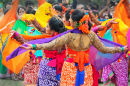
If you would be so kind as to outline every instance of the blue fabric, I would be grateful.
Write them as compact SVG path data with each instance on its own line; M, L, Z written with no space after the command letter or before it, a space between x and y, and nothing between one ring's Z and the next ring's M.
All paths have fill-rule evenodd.
M60 74L58 72L58 75L56 75L57 80L60 80Z
M84 84L85 72L85 71L84 69L81 73L79 70L79 69L78 67L76 77L76 81L75 86L79 86ZM78 66L78 63L75 63L75 66ZM86 64L85 62L85 66L89 65L89 63Z
M27 34L32 36L39 35L43 35L34 27L29 27L28 25L27 30Z
M36 58L44 56L43 55L43 51L42 50L38 50L33 54L37 57Z
M100 21L105 21L109 19L107 19L97 19Z
M105 33L103 38L108 40L113 41L113 38L111 32L112 29L110 29L105 32L107 33Z

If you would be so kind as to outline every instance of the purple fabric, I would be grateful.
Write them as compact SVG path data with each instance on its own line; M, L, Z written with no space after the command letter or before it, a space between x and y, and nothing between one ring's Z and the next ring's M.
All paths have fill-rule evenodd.
M106 66L103 68L102 79L103 82L109 82L107 81L114 83L118 84L116 85L119 86L128 86L128 67L129 59L130 58L126 57L127 58L121 57L121 61L119 61L121 62L117 61L111 64ZM111 73L112 71L113 73L114 74ZM108 84L110 83L105 83Z
M89 57L90 63L94 65L96 69L96 71L100 70L101 69L107 65L118 60L121 55L122 57L123 53L107 54L109 53L104 54L97 50L95 47L91 46L89 53ZM123 45L118 44L114 42L110 41L106 39L104 39L100 37L99 38L103 44L107 47L123 47Z
M90 50L89 59L90 59L90 63L94 65L97 71L104 67L105 66L113 62L114 62L120 58L118 57L122 55L122 53L110 54L104 54L100 52L92 46ZM53 37L49 38L47 38L35 40L28 42L28 44L39 44L51 42L53 40L57 38L70 32L73 33L82 33L82 31L80 31L77 27L76 29L70 30L65 32ZM15 57L20 54L21 54L26 51L28 51L23 49L19 47L11 53L6 59L6 61L7 61ZM105 39L99 37L100 41L101 40L105 46L109 47L113 47L117 46L121 47L123 46L119 44ZM26 46L24 43L23 46Z
M45 59L41 61L39 69L38 77L37 86L59 86L60 82L60 81L57 80L56 75L56 68L51 67L47 65L49 61L50 60Z

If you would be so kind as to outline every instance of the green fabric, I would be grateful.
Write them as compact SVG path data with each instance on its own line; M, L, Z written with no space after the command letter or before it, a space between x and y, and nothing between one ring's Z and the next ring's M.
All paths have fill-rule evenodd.
M7 73L7 69L2 63L2 52L0 55L0 74L6 74Z
M14 30L20 34L28 35L26 34L27 30L27 26L25 22L21 20L17 20L14 25L12 29L13 30Z

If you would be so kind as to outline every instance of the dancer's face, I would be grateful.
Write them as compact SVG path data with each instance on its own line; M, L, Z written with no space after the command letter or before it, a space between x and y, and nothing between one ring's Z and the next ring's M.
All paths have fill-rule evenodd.
M25 10L21 8L19 10L19 14L17 15L22 16L25 12Z
M76 27L77 22L72 20L71 15L69 21L70 21L70 25L73 27Z

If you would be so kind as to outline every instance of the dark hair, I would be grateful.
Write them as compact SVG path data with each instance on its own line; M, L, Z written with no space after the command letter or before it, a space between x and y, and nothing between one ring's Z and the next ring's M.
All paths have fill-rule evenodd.
M76 11L75 9L72 13L72 17L71 15L72 20L77 22L78 24L80 20L84 17L85 13L81 12L81 11L76 9ZM90 21L88 21L89 30L90 30L92 25Z
M57 4L58 6L59 4L60 3L56 2L51 5L53 6Z
M56 1L53 0L48 0L48 3L52 4Z
M70 18L70 13L71 9L70 9L65 12L65 16L66 20L69 20Z
M21 6L19 7L18 7L17 11L18 15L19 13L20 8L24 9L26 13L26 8L22 6Z
M13 3L9 2L5 5L5 9L7 5L11 5Z
M10 10L8 9L7 8L4 12L4 15Z
M99 9L99 5L96 3L92 3L92 6L93 10L98 10Z
M55 10L62 12L63 10L62 6L58 5L56 5L55 8Z
M33 9L31 6L29 6L27 11L25 12L28 14L35 14L37 12L34 10Z
M28 5L33 5L34 7L34 2L30 0L26 0L25 3L26 8Z
M73 21L79 22L80 20L81 19L82 19L85 14L86 13L81 12L81 11L76 9L76 11L75 9L72 13L72 17L71 15Z
M52 17L49 21L49 23L50 29L55 31L56 32L61 33L67 30L64 25L62 21L54 17Z

